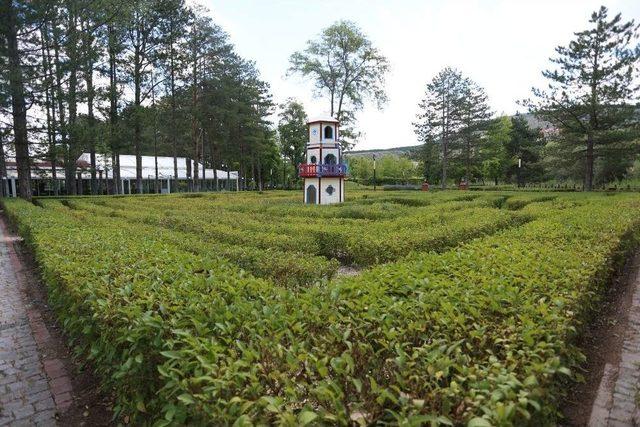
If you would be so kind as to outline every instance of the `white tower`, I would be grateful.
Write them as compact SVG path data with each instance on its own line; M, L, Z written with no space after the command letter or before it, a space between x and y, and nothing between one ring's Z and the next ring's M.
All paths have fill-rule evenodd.
M309 141L306 148L306 163L299 164L299 175L304 178L304 204L327 204L340 203L344 201L344 179L346 172L346 166L343 162L341 149L338 139L339 121L328 116L314 119L308 122L308 131Z

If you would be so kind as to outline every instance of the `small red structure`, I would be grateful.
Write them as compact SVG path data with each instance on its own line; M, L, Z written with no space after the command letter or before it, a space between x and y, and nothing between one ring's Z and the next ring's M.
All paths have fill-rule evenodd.
M461 181L458 186L459 190L468 190L469 186L469 185L467 181Z
M426 181L425 180L422 184L422 191L429 191L429 183Z

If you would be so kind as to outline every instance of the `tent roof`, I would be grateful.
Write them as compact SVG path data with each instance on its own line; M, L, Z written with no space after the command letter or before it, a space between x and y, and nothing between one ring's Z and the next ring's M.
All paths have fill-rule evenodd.
M136 161L134 155L120 155L121 179L136 179ZM159 178L164 179L172 178L174 174L174 157L158 157L158 172ZM35 161L32 165L31 174L34 179L51 177L51 163L47 161ZM155 160L154 156L142 156L142 175L143 179L155 178ZM96 167L98 171L103 171L107 170L107 174L111 177L112 165L110 156L96 154ZM80 172L84 178L89 178L90 153L83 153L76 162ZM187 159L184 157L177 157L178 175L178 179L187 179L186 163ZM16 164L14 158L7 158L6 162L8 178L17 178ZM62 179L65 173L64 169L59 163L56 168L57 176ZM206 168L205 173L205 178L210 179L214 177L214 173L213 169ZM227 171L217 170L216 173L219 179L227 179ZM229 179L236 180L238 175L237 171L229 171ZM199 163L199 176L202 177L202 164ZM191 160L192 172L195 162Z
M121 179L136 179L136 155L119 155ZM158 174L160 178L166 179L174 177L174 158L170 157L158 156ZM142 175L143 179L155 178L155 156L141 156L142 164ZM96 165L98 170L111 170L111 160L110 156L96 155ZM187 179L187 159L184 157L177 157L178 179ZM90 153L83 153L77 161L87 168L90 160ZM228 171L216 170L217 177L221 179L226 179ZM207 168L204 172L205 178L214 178L214 170ZM237 171L229 171L229 179L237 179ZM203 166L198 162L199 175L202 177ZM193 171L195 163L192 159L189 159Z

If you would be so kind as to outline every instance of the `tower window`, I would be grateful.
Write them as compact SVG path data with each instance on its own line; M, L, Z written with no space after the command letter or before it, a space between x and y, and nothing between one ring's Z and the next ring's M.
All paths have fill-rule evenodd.
M334 193L335 189L332 185L330 185L326 188L326 192L330 195L332 195Z
M324 164L333 165L335 165L337 162L336 158L334 154L327 154L324 159Z
M324 129L324 139L333 139L333 128L330 126L326 126Z
M310 162L313 164L316 164L317 163L317 159L316 156L312 155L310 158Z

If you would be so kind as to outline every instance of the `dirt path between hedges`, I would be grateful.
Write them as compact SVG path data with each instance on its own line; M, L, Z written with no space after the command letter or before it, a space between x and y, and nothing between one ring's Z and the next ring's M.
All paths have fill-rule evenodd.
M584 373L585 382L569 389L564 404L565 424L572 426L609 427L635 426L640 425L640 413L638 388L640 384L640 251L628 261L622 273L613 282L594 323L583 335L580 345L588 356Z
M97 382L88 370L83 370L73 362L65 340L46 302L46 292L38 279L34 276L35 268L29 256L21 249L20 238L8 229L5 218L0 215L0 426L10 425L77 426L102 426L111 424L110 404L106 398L98 392Z

